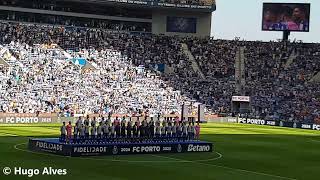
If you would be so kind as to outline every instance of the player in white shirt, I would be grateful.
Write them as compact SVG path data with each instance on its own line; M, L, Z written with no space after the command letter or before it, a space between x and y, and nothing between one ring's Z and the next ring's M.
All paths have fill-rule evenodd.
M85 138L88 139L89 139L89 127L88 122L87 125L86 123L84 127L85 131Z
M80 130L82 126L82 124L80 120L79 123L78 121L76 125L78 130L78 135L80 135Z
M161 137L166 137L166 128L167 127L163 126L161 128Z
M95 125L91 127L91 138L94 139L96 138L97 127Z
M101 121L102 126L101 124L102 136L100 136L104 139L107 138L107 129L106 131L107 126L106 123L102 123Z
M79 130L80 131L80 135L81 139L84 139L85 137L85 126L82 124Z
M158 118L155 123L156 123L156 127L157 125L160 126L161 122L160 123L160 118Z
M157 138L161 136L161 128L160 124L156 123L155 131L155 135Z
M187 133L188 133L186 124L184 123L183 122L182 131L182 135L183 137L187 137Z
M177 133L177 137L181 137L182 135L182 124L180 123L178 124Z
M76 126L77 124L79 128L80 127L82 123L82 120L80 116L76 122Z
M172 137L176 137L177 135L177 130L178 126L176 122L174 126L172 126Z
M108 139L111 135L111 127L109 123L106 123L105 130L106 139L107 137Z
M167 129L167 137L172 137L172 125L169 121Z
M110 128L110 129L111 136L109 137L114 138L115 136L115 126L113 122Z

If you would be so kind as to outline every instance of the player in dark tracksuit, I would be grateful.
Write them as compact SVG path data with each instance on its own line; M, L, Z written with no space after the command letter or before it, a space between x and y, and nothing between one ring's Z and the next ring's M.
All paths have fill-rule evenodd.
M131 138L132 136L132 127L131 122L128 122L126 129L127 131L127 138Z
M73 130L74 134L74 137L72 138L77 139L78 137L78 122L77 122L74 127L74 132Z
M132 130L133 132L133 137L136 138L138 137L138 133L139 129L138 124L136 121L135 123Z
M142 123L139 128L140 133L140 137L144 137L145 135L145 125L146 124Z
M151 120L150 125L150 137L153 138L155 133L154 130L155 132L155 126L153 120Z
M115 126L116 137L119 138L120 136L120 128L121 130L120 125L118 122Z
M124 122L122 122L121 125L121 136L122 138L126 137L126 127Z

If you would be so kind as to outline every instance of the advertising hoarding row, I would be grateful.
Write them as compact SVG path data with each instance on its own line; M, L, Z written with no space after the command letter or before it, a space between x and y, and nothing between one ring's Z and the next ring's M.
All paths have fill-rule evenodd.
M29 150L49 153L67 156L91 156L114 155L118 155L141 154L147 154L170 153L174 153L197 152L213 152L213 144L208 142L188 142L154 143L125 143L103 144L71 144L55 143L50 139L29 139L29 143L28 146Z

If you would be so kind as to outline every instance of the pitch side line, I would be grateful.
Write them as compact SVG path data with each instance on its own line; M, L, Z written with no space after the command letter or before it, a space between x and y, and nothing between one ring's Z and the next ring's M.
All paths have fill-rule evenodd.
M320 143L320 140L309 139L311 140L309 141Z
M94 160L103 161L116 162L120 162L137 163L189 163L192 161L179 159L170 159L173 161L147 161L143 160L139 161L133 160L126 160L108 159L91 158L85 157L75 157L65 156L71 158L83 159ZM64 156L58 155L46 153L36 152L24 149L17 148L19 147L17 146L28 144L26 143L22 143L14 145L14 147L16 150L30 153L42 155L58 157L62 157L64 158L66 157ZM207 161L221 158L222 156L220 153L216 152L219 156L220 157L214 158L213 158L205 160L197 160L200 161ZM163 158L162 156L161 158Z
M194 161L188 160L182 160L184 161L189 162L193 163L191 162L205 162L217 160L222 158L223 156L222 154L218 152L213 152L219 155L218 157L208 159L198 160L192 160ZM167 156L164 156L153 154L152 155L152 156L164 158L174 160L179 160L176 158L171 157ZM179 159L181 160L183 159Z
M260 175L272 177L277 178L291 180L296 180L298 179L286 177L275 175L264 173L252 171L242 169L234 168L229 167L225 166L218 165L205 163L197 161L190 161L192 160L188 161L188 162L200 164L205 165L216 167L222 168L225 169L237 171L249 173ZM166 158L174 160L174 159L176 160L180 160L177 158L170 157L158 155L153 155L156 156ZM221 156L222 158L222 155Z
M0 131L0 136L4 136L17 137L19 135L7 133L1 132Z

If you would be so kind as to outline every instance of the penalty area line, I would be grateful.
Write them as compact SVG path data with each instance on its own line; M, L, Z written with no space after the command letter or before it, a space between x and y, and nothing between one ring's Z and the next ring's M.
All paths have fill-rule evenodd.
M285 177L276 175L275 175L259 172L247 170L235 168L233 168L225 166L218 165L212 164L204 163L198 160L199 161L194 161L188 160L187 162L198 164L200 164L210 166L226 169L236 171L248 173L260 175L272 177L281 179L294 180L298 180L294 178ZM152 155L154 156L166 158L174 160L182 160L180 159L166 156L158 155ZM217 152L215 152L221 155L222 156L217 159L220 159L223 155ZM209 159L205 161L210 161Z

